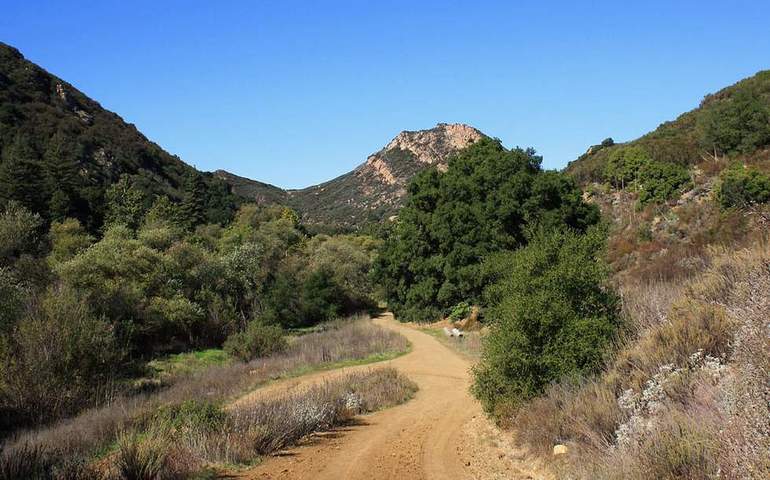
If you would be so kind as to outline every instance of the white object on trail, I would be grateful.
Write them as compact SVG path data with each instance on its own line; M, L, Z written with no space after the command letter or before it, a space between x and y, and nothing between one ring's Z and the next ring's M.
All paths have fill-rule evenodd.
M451 336L457 337L461 337L464 335L462 331L456 328L453 328L451 331Z

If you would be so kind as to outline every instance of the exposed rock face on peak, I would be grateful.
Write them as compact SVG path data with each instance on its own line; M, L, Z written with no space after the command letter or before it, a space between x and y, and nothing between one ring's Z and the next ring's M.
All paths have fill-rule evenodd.
M401 205L406 195L406 186L415 174L431 166L445 170L450 156L484 137L483 133L469 125L440 123L436 127L426 130L401 132L381 150L369 156L365 162L352 171L325 183L303 189L283 191L274 186L250 180L221 171L214 174L230 183L235 193L261 204L272 203L285 203L296 209L307 223L331 225L346 228L353 228L369 221L379 221L392 215Z
M396 149L404 150L413 154L418 161L432 165L437 164L444 165L448 156L485 136L479 130L464 124L452 124L440 123L434 128L428 130L414 131L404 131L398 134L384 149L386 151Z

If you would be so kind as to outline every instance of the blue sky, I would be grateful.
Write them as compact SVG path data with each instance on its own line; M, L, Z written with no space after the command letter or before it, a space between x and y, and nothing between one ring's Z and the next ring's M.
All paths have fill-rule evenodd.
M704 95L770 66L770 1L650 1L640 2L578 1L525 2L503 1L224 1L0 1L0 40L19 48L26 57L68 81L133 124L167 150L205 171L220 168L285 187L299 187L322 182L352 169L401 130L427 129L439 122L466 122L512 146L533 146L543 155L546 168L561 168L591 145L610 135L618 141L632 139L696 106Z

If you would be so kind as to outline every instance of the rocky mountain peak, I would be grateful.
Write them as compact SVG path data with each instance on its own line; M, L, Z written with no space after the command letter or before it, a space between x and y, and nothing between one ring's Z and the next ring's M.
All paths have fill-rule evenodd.
M440 123L435 127L427 130L413 131L401 131L383 150L399 149L412 153L418 161L431 165L436 164L444 164L448 156L484 137L483 133L473 127L463 124L454 124Z

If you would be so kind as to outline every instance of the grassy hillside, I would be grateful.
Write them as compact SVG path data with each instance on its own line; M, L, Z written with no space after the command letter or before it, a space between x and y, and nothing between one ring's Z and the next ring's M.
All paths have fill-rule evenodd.
M0 42L0 201L16 200L49 220L75 216L93 230L99 227L103 221L106 189L123 175L128 175L145 194L145 201L149 206L155 195L165 195L174 200L182 200L189 177L199 177L204 189L198 192L202 194L208 221L222 223L233 213L228 185L209 174L202 174L150 141L132 125L126 123L117 115L104 109L70 84L25 59L19 51Z

